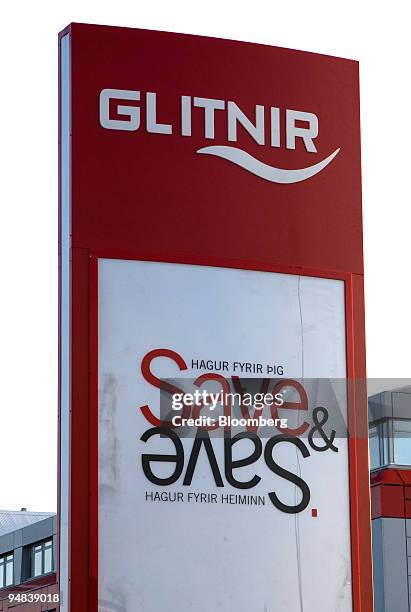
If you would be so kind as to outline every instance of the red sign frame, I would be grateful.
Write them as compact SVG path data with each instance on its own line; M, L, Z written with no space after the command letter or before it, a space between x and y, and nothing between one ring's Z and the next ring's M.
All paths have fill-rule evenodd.
M69 552L69 610L97 610L98 589L97 390L97 262L99 257L158 261L255 270L339 279L345 282L347 373L348 379L365 379L365 347L362 245L358 67L356 62L307 53L237 42L141 30L72 24L59 37L70 36L71 128L70 175L71 250L70 279L70 339ZM184 94L199 84L191 71L200 72L208 87L202 85L204 95L241 97L248 108L268 86L263 77L251 70L237 86L232 77L223 83L223 73L213 74L224 58L230 58L234 76L248 63L276 72L285 87L272 102L291 109L298 98L300 107L315 110L324 121L324 134L319 142L324 155L338 144L343 154L319 176L297 185L272 185L221 160L201 159L182 137L105 131L98 123L98 93L105 87L160 89L172 107L172 92ZM365 390L356 384L349 393L349 465L353 611L369 612L373 609L368 448L367 438L354 433L367 431L367 403ZM294 151L275 151L284 168L308 164L309 154L301 148ZM143 51L151 50L148 66L137 75L134 57ZM185 66L175 84L167 76L172 63ZM162 182L150 170L153 159L160 159ZM238 140L254 153L260 150L242 133ZM205 237L198 239L199 218L203 222ZM255 216L255 201L262 211ZM140 146L148 160L142 162ZM175 157L170 170L170 154ZM216 93L218 83L224 91ZM232 227L228 241L227 226ZM275 96L271 88L266 96ZM338 131L338 123L347 129ZM253 231L260 238L252 240ZM175 121L175 108L170 115ZM158 62L165 63L159 71Z

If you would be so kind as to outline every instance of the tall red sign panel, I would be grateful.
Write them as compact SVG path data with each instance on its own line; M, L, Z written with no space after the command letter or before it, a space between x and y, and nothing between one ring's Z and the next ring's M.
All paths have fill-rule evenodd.
M139 363L151 355L165 377L185 368L203 374L204 366L192 357L225 351L231 364L243 350L239 338L244 332L251 362L272 360L271 348L262 349L267 330L260 327L273 310L286 327L305 294L305 312L315 333L301 350L305 352L313 345L311 376L365 377L358 64L354 61L274 47L177 34L72 23L60 36L60 228L61 242L60 575L64 610L159 610L178 606L182 610L231 609L223 586L238 597L236 609L273 609L280 596L286 610L336 609L332 600L325 606L309 574L313 562L303 544L301 565L288 571L296 552L284 553L296 517L267 506L256 516L233 508L217 507L197 520L211 520L219 537L214 558L205 548L203 565L192 536L191 558L168 531L161 537L156 529L168 519L194 530L184 487L181 482L181 506L170 515L166 505L150 505L158 489L145 479L140 464L143 427L144 410L150 386ZM327 536L317 554L330 597L341 597L341 610L372 611L368 452L367 440L354 434L367 424L365 396L349 392L347 408L351 438L341 446L331 494L322 499L319 483L330 471L320 466L311 473L311 505L297 516L303 540L314 527ZM257 568L249 580L262 573L261 594L249 599L236 577L240 571L241 545L219 548L230 524L246 525L258 521L265 536L258 544L259 555L247 561ZM216 574L200 598L189 569L194 565L218 572L233 564L220 585ZM294 323L279 355L289 376L298 378L291 341ZM171 569L172 581L162 563L172 550L180 572L188 577L183 588ZM275 575L263 542L276 534ZM345 551L345 573L334 568L333 546ZM114 404L106 405L111 393L118 393L121 417L114 421ZM124 487L106 475L116 465ZM136 525L129 523L126 506L135 505ZM115 540L116 533L128 564L122 566ZM203 347L191 338L204 325ZM196 277L208 291L196 297ZM280 342L280 331L273 320L273 342ZM136 383L125 373L130 366L140 378ZM136 319L131 323L127 308L132 303ZM107 395L106 380L116 380L112 391ZM153 579L151 569L157 565L162 571ZM171 346L170 326L174 329L176 343ZM208 494L216 483L202 484ZM339 524L344 533L334 542ZM213 319L209 316L214 304L218 305ZM330 505L341 494L338 508ZM130 361L120 361L129 349ZM264 297L253 302L255 292Z

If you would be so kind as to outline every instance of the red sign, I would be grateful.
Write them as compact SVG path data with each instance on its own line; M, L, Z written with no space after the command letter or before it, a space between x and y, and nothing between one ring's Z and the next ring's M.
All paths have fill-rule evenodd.
M165 262L272 272L342 280L345 285L346 359L348 378L365 377L358 63L353 61L287 49L210 38L123 28L73 24L60 34L60 200L62 269L61 278L61 515L60 580L65 599L64 609L97 611L98 553L97 260L103 258ZM372 611L368 448L366 438L349 440L352 603L354 612ZM348 410L351 432L366 424L366 397L349 396Z

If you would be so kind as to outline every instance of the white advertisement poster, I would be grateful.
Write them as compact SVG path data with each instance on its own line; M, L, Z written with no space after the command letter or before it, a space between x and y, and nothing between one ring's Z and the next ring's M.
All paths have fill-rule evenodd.
M278 429L263 437L240 436L234 444L221 435L203 440L190 436L160 435L160 379L182 380L180 390L187 389L190 382L206 374L219 374L215 384L247 388L249 379L273 380L269 390L283 378L300 380L319 378L346 379L344 287L343 281L286 274L180 264L100 259L98 268L99 330L99 596L101 611L134 612L347 612L352 610L347 438L340 437L318 452L312 438L297 435L293 441ZM277 406L274 415L287 418L292 412ZM262 416L272 416L274 411L263 408Z

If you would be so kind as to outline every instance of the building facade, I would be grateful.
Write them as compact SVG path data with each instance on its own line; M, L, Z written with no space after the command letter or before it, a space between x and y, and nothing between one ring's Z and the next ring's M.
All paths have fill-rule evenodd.
M411 387L404 387L372 396L369 400L371 481L373 551L375 612L409 612L411 608Z
M50 513L28 512L23 508L21 512L0 511L0 612L11 610L18 612L57 612L59 592L56 577L55 567L57 555L57 515Z

